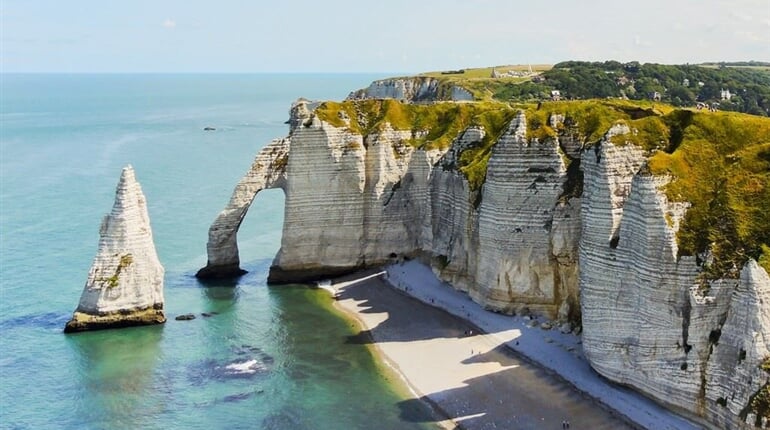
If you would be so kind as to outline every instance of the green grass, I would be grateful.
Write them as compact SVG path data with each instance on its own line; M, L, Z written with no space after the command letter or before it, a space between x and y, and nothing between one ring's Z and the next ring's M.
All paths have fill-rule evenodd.
M425 73L418 76L436 78L440 80L440 88L450 89L456 85L470 91L476 101L491 101L495 100L506 101L511 97L506 96L508 88L526 82L531 81L532 77L544 71L550 70L553 66L542 64L533 64L532 66L533 76L494 78L491 78L493 69L501 73L512 71L529 71L529 65L510 65L480 68L461 69L463 73L455 73L460 70L450 71L454 73L438 71ZM449 100L450 93L445 90L443 100Z
M737 277L739 271L749 258L755 258L766 270L770 271L770 154L770 119L735 113L691 113L687 115L667 115L672 124L683 120L677 127L681 130L681 143L670 153L661 150L651 157L649 164L652 173L672 175L674 179L666 188L668 199L676 201L686 201L691 203L678 234L680 255L695 255L711 250L715 263L705 268L706 278L711 279L724 276Z
M410 139L407 143L416 148L431 149L446 149L461 132L473 125L484 127L486 134L483 140L476 145L463 151L458 157L458 168L466 177L474 190L480 188L486 175L486 165L493 145L517 111L505 103L489 102L461 103L444 102L427 105L402 103L395 100L357 100L341 102L325 102L318 107L316 113L319 118L337 127L347 127L353 132L364 135L381 130L387 123L395 129L415 132L428 131L424 137ZM339 117L342 110L350 119L349 125Z
M597 144L612 125L621 122L631 128L631 133L610 139L614 145L636 144L650 153L649 167L652 173L674 177L665 190L669 200L691 202L678 234L680 255L699 255L710 249L715 262L704 268L705 278L735 277L749 258L755 259L770 272L770 118L727 112L699 112L676 108L660 103L627 101L615 99L596 99L580 101L546 102L539 104L512 104L490 101L467 103L440 102L431 104L405 104L395 100L367 100L323 103L315 112L320 118L338 127L349 127L353 132L365 135L381 129L386 123L398 130L427 131L427 135L404 142L416 148L446 149L463 130L472 125L484 126L486 137L458 155L456 168L466 176L472 190L478 190L484 182L491 148L519 109L525 110L528 122L527 137L543 140L566 134L576 138L586 147ZM548 124L551 114L565 115L565 121L554 129ZM338 114L343 111L349 119L349 126Z
M527 117L527 139L537 138L541 140L555 137L560 133L567 132L578 137L583 144L588 146L598 143L611 126L619 122L625 123L632 130L632 134L613 137L612 142L619 145L633 143L650 150L659 148L667 144L669 130L663 118L664 114L673 111L672 107L658 103L654 105L614 99L610 100L594 99L594 100L547 102L542 102L538 108L535 104L522 105ZM549 119L553 114L565 115L565 121L556 129L550 128Z
M133 258L132 254L125 254L121 256L121 257L119 262L113 275L109 277L98 279L103 282L107 288L114 288L118 286L119 277L123 269L127 267L133 263Z
M423 73L420 76L428 76L438 78L449 78L472 79L484 79L491 78L493 69L496 69L498 72L503 73L510 71L528 71L530 66L531 65L503 65L499 66L480 68L473 68L459 69L464 71L464 73L458 73L446 74L445 71L438 71ZM533 73L537 73L551 69L553 65L541 64L533 64L531 66Z

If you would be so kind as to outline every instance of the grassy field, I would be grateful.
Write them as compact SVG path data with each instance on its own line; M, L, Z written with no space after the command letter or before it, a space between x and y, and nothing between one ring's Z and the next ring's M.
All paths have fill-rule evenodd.
M754 65L733 65L727 64L723 65L719 63L703 63L698 66L713 69L718 69L722 67L732 68L739 69L744 69L766 71L770 71L770 64Z
M491 79L493 69L496 69L498 72L503 73L510 71L515 71L526 72L531 67L533 73L536 74L551 69L553 65L541 64L534 64L532 65L504 65L491 67L462 69L464 73L449 73L441 71L428 72L420 75L421 76L427 76L439 78L458 78L462 80L471 79Z

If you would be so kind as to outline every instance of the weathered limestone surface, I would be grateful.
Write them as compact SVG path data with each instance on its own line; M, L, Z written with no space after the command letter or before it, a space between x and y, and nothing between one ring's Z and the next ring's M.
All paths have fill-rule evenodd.
M699 287L698 268L693 257L677 257L676 234L688 204L668 201L661 190L670 178L651 176L646 170L641 150L630 145L614 146L607 139L601 143L594 154L584 152L582 162L585 173L582 229L579 258L584 351L594 369L610 379L630 386L676 409L722 428L744 428L738 413L747 405L751 395L767 382L768 376L758 366L770 353L768 347L770 316L766 300L768 292L767 273L752 261L743 270L741 280L713 280L707 291ZM627 132L617 127L610 134ZM719 405L727 400L727 407Z
M725 406L712 408L710 417L712 421L724 427L729 427L736 415L740 415L748 403L752 395L770 382L770 376L756 365L766 359L770 347L770 277L755 261L750 260L741 271L740 282L729 300L729 308L719 336L714 345L711 359L706 370L707 379L706 392L707 403L724 402ZM755 422L755 417L747 416L746 421L750 424Z
M269 282L301 281L315 279L327 273L342 273L361 267L364 259L362 255L365 176L365 153L362 136L348 132L345 128L336 128L314 117L295 130L291 137L292 149L286 167L287 180L284 189L286 195L284 225L281 247L271 269Z
M275 283L308 281L404 258L423 258L433 262L436 273L486 307L508 313L526 309L573 322L579 318L577 283L577 240L579 236L579 199L562 198L567 175L564 155L558 141L526 142L526 120L522 113L510 125L493 152L484 190L472 190L464 176L456 170L458 153L484 139L486 130L474 125L461 132L448 149L417 150L406 142L415 137L412 130L394 130L389 124L363 137L344 127L335 127L317 118L304 100L291 107L290 136L261 150L251 170L236 188L230 203L213 224L209 236L209 263L198 276L239 274L236 232L256 192L270 186L281 187L286 193L282 246L271 267L269 281Z
M567 178L567 168L560 154L558 139L541 142L526 140L526 120L522 112L510 125L506 133L499 139L490 159L479 212L478 232L479 237L477 274L474 278L478 288L471 291L471 298L493 309L511 313L524 307L554 317L568 295L572 295L572 307L577 305L576 273L572 270L560 271L556 255L563 255L565 265L575 266L579 205L574 202L560 201Z
M564 126L565 116L554 115L548 120L559 136L542 141L528 139L524 114L515 117L492 150L483 189L474 191L457 167L459 152L483 139L487 130L475 125L461 132L448 149L427 151L409 146L414 132L385 126L364 137L319 120L306 105L292 110L291 149L279 184L286 192L286 214L281 248L270 271L270 282L308 281L404 258L419 258L430 263L435 273L482 305L497 312L535 312L561 321L582 322L584 351L592 366L606 378L628 385L677 410L721 428L744 428L741 413L751 398L768 380L759 365L770 353L769 277L756 263L750 262L743 270L741 280L712 280L708 289L699 288L699 268L693 257L678 257L676 235L689 204L669 201L661 190L671 178L649 175L644 150L631 144L611 143L632 130L622 123L613 125L601 141L585 149L573 125ZM431 87L387 87L395 98L415 100ZM237 247L233 235L227 260L237 268ZM247 205L242 213L222 224L237 228Z
M226 207L218 216L209 229L207 248L208 260L206 266L198 271L196 276L200 278L211 278L235 276L245 273L239 266L239 258L237 242L237 232L254 198L263 189L281 188L285 185L286 167L291 142L289 138L275 140L261 150L256 157L249 170L236 186Z
M393 78L375 81L368 87L351 93L348 97L349 100L360 99L395 99L410 102L427 102L440 100L455 101L473 101L473 95L467 90L459 86L442 87L440 80L430 77L411 77L407 78Z
M158 259L153 240L145 199L132 167L124 167L117 187L115 200L111 213L105 216L101 224L98 251L92 265L77 308L72 318L66 325L64 331L69 332L161 323L165 322L163 290L163 280L164 270Z

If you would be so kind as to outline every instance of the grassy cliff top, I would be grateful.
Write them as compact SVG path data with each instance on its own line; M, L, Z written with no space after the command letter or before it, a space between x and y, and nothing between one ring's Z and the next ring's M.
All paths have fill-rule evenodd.
M708 277L713 278L725 275L735 276L748 258L758 259L761 265L770 273L770 119L735 113L706 113L686 111L675 111L665 117L674 151L658 151L650 158L649 166L652 173L673 175L673 180L665 190L670 200L691 202L678 237L681 255L695 255L710 249L714 257L714 263L706 268Z
M361 100L338 102L324 102L315 111L318 118L338 127L346 127L356 133L364 135L380 130L388 124L394 129L412 131L412 137L407 143L416 148L429 149L447 149L459 134L470 126L482 126L486 133L484 139L466 150L458 156L458 168L468 179L473 189L479 189L486 175L486 164L490 155L491 148L518 111L506 103L492 102L458 103L442 102L431 104L410 104L388 99L385 100Z
M559 91L562 99L626 98L638 101L654 98L669 104L682 107L695 106L697 102L718 103L721 110L742 112L763 116L770 116L770 68L767 63L754 62L693 65L670 65L649 63L608 61L600 62L566 61L553 65L537 65L501 66L426 73L417 76L439 79L439 87L463 87L472 93L475 100L494 100L506 102L534 102L551 99L552 91ZM440 98L446 99L451 92L443 91Z
M680 109L660 103L613 100L588 100L584 101L542 103L541 108L527 108L528 138L551 139L568 134L578 139L586 147L595 145L613 124L624 123L630 128L631 134L611 137L611 142L616 145L635 144L645 149L649 155L648 167L653 175L670 175L673 179L664 190L670 201L687 201L691 205L678 232L679 255L704 255L710 250L714 262L705 266L705 279L714 279L725 276L736 278L749 257L755 259L770 273L770 118L733 112L714 112ZM565 121L554 129L548 121L555 114L564 115Z
M631 133L610 139L615 145L636 144L649 152L649 170L654 174L671 176L672 180L665 190L669 200L691 202L678 236L681 255L702 255L709 249L714 257L714 263L706 268L707 277L735 276L748 258L755 258L770 272L770 118L730 112L712 112L680 109L658 102L596 99L592 100L513 104L491 101L464 103L440 102L429 104L408 104L393 100L361 100L323 103L315 110L319 118L333 125L364 135L380 130L388 124L395 129L413 131L412 138L406 142L419 149L445 149L468 126L483 126L486 132L485 138L458 154L457 167L467 178L472 189L479 190L483 184L492 148L518 111L524 111L527 118L527 138L541 141L568 136L579 141L585 148L597 144L612 125L621 122L630 127ZM562 115L562 121L551 123L553 115Z
M428 72L420 74L420 76L427 76L439 78L443 78L460 80L473 79L486 79L491 78L493 71L503 74L510 72L532 72L536 74L551 69L553 66L549 64L533 64L531 65L505 65L480 68L469 68L457 70Z

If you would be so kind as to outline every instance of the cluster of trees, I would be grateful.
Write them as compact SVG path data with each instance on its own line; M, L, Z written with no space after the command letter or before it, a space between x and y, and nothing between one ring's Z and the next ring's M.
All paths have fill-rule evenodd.
M731 65L721 64L715 67L706 67L699 65L678 65L642 64L638 62L622 63L616 61L594 62L568 61L557 64L550 70L545 72L535 81L514 85L502 85L493 92L496 99L535 99L549 96L551 90L559 90L562 97L573 99L620 97L639 100L652 98L657 93L661 101L678 106L693 106L700 102L706 103L719 102L721 110L730 110L765 116L770 115L770 70L762 67L735 67ZM730 92L729 101L723 98L722 89Z

